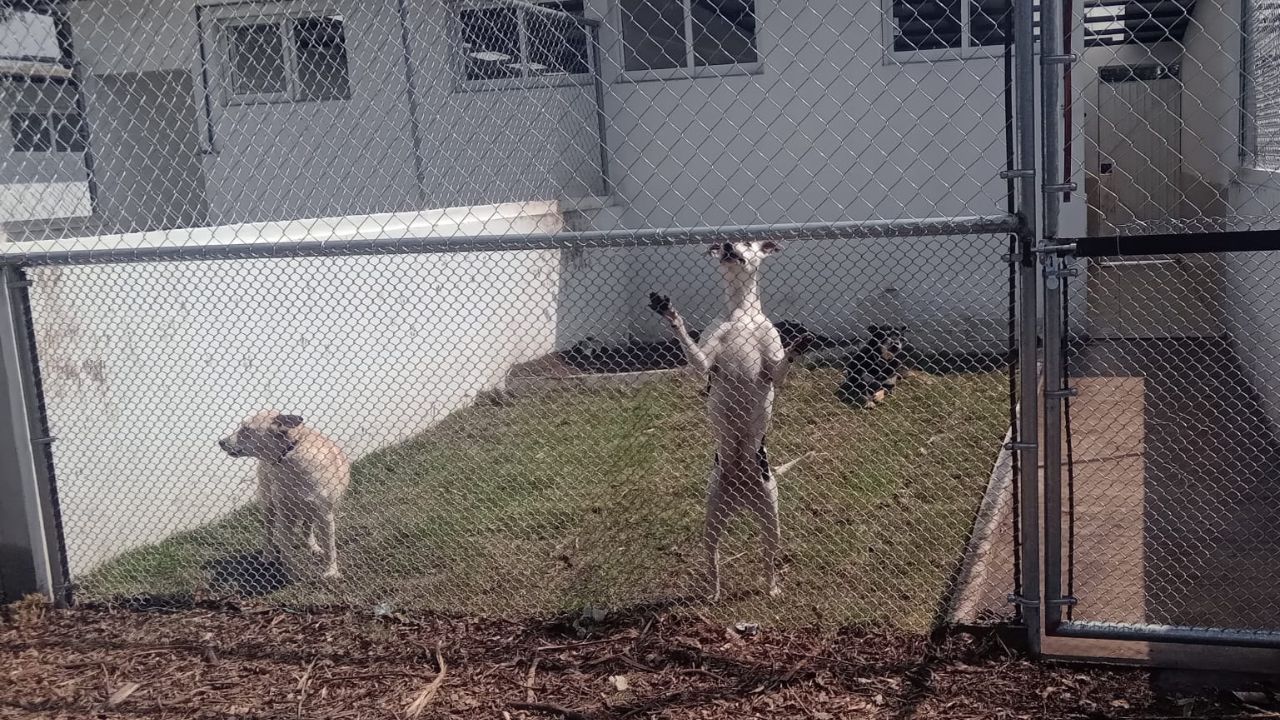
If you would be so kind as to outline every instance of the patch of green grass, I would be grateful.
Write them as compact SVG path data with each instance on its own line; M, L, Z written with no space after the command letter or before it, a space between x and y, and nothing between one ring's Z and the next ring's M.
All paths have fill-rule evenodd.
M339 517L339 548L345 579L331 588L305 579L272 595L283 602L389 602L400 607L479 613L529 613L697 596L703 564L701 525L711 447L697 383L684 376L639 387L536 392L501 405L480 405L461 411L414 439L364 456L353 468L353 484ZM770 618L791 623L870 621L916 630L928 628L960 556L1007 423L1006 383L1003 374L916 375L905 380L886 404L867 412L835 401L836 370L796 370L779 397L769 450L775 465L814 451L779 482L787 563L782 599L766 597L755 523L743 516L723 545L725 600L705 612L730 618ZM209 583L209 566L260 548L259 510L250 506L221 521L124 554L80 580L83 594L92 597L190 592ZM249 569L242 583L260 582Z

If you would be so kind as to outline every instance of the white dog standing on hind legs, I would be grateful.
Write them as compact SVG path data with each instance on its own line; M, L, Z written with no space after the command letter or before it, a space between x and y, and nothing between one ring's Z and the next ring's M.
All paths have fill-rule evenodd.
M800 458L772 471L764 442L771 423L775 390L783 385L792 360L801 353L810 338L800 338L791 349L784 347L780 334L764 313L759 292L759 271L764 258L781 250L775 241L719 243L710 249L726 282L727 315L713 322L698 344L691 337L682 318L666 297L650 293L650 307L668 321L684 349L689 366L707 379L707 406L715 447L715 456L709 481L704 534L708 566L708 583L712 600L720 597L720 542L728 523L736 512L750 511L759 522L770 596L781 596L779 573L781 538L778 504L777 477L794 465Z

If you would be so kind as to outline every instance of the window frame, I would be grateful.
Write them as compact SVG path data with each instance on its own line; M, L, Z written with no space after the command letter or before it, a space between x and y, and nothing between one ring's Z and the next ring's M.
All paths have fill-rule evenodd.
M82 154L88 151L88 138L85 132L85 124L83 116L79 112L51 109L43 111L19 110L9 112L9 126L6 130L10 137L10 151L14 153L33 154ZM48 149L19 149L12 130L14 118L19 116L38 116L43 119ZM67 118L79 117L76 136L82 146L78 149L73 148L60 149L58 131Z
M751 39L756 57L755 62L696 66L696 53L693 42L693 25L692 0L682 0L684 16L685 63L682 67L638 70L626 70L628 48L625 41L623 5L627 0L611 0L613 25L616 29L618 51L617 64L619 71L614 81L621 83L630 83L724 77L761 74L764 70L763 51L761 47L761 20L765 15L762 6L770 0L754 0L754 12L756 19L756 27Z
M352 97L352 88L350 44L347 35L347 16L336 9L320 6L249 15L242 10L238 14L220 15L212 18L212 45L218 53L212 64L216 67L217 96L222 106L228 107L288 103L300 104L348 102ZM301 95L301 84L298 79L297 57L299 51L294 29L299 20L334 17L341 17L343 25L343 50L346 61L344 67L346 75L345 92L337 97L318 99L306 98ZM283 43L285 86L284 92L236 93L234 87L234 66L232 30L238 27L250 27L258 25L269 25L275 27Z
M583 0L584 12L577 22L586 38L587 58L587 72L554 76L535 76L528 73L530 44L527 18L529 10L497 0L446 0L449 25L448 37L449 59L454 92L488 92L592 85L599 72L599 53L598 22L586 15L591 0ZM519 35L517 42L523 67L521 77L490 79L468 79L466 63L463 53L465 30L460 14L466 10L482 10L506 7L515 10ZM532 4L541 5L540 0L529 0Z
M883 65L896 65L999 58L1004 55L1004 45L972 45L972 6L975 0L961 0L961 35L963 46L956 48L938 48L923 50L896 50L894 44L897 25L894 15L895 0L883 0L881 17L882 39L884 51ZM1040 18L1040 3L1036 2L1034 11L1036 23ZM1034 45L1034 52L1039 53L1040 44L1037 29L1037 36ZM1010 13L1014 6L1011 0Z

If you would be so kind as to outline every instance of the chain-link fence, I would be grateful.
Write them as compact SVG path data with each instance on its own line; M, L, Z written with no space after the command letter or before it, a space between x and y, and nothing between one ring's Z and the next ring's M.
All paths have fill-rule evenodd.
M37 415L47 416L50 437L33 437L45 480L57 490L55 525L76 599L210 594L513 615L653 602L690 603L730 615L800 623L870 621L911 629L1005 618L1015 562L1011 411L1013 186L1009 8L965 3L781 3L747 0L492 2L297 0L266 3L34 3L8 6L0 32L6 66L0 197L16 296L31 301L30 332L17 338L32 351ZM712 561L717 555L722 592L715 603Z
M1062 52L1064 62L1045 71L1047 93L1063 90L1045 109L1062 127L1045 145L1045 171L1053 182L1073 183L1045 193L1046 215L1061 211L1061 222L1044 230L1059 250L1045 262L1045 621L1052 635L1274 645L1277 547L1271 542L1276 472L1274 398L1277 380L1272 339L1277 336L1273 254L1280 201L1274 178L1275 28L1278 7L1269 2L1064 2L1045 13L1067 21L1046 25L1050 56Z

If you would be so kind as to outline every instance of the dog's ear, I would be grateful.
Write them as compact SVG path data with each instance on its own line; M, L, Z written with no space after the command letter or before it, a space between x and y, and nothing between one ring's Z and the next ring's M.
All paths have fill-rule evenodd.
M303 422L303 418L299 415L281 414L274 420L274 424L278 427L284 429L293 429L299 427Z
M706 256L713 259L720 259L721 253L723 247L723 243L716 243L707 247L705 251Z
M783 247L780 243L770 240L761 242L760 249L763 254L768 255L776 254L782 251Z

